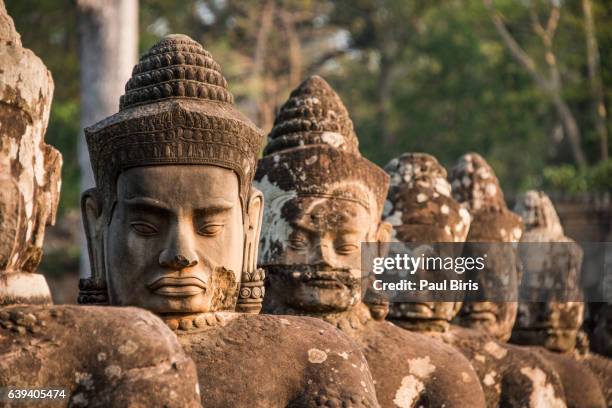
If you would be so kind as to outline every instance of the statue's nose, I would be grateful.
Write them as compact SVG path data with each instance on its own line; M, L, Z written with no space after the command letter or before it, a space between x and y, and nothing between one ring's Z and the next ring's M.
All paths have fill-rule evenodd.
M173 256L165 256L164 251L160 255L159 264L163 267L176 270L179 270L195 266L199 262L195 259L189 259L185 256L181 254L177 254Z
M195 249L195 245L191 231L189 226L182 222L178 222L170 231L167 238L165 249L160 252L158 261L160 266L174 270L180 270L192 267L198 264L198 256Z

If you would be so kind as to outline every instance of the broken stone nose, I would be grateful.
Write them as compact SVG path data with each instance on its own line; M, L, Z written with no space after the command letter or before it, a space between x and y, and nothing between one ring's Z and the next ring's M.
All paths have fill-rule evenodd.
M183 269L197 265L198 262L195 259L191 260L180 254L178 254L168 260L164 259L160 259L160 266L173 269Z

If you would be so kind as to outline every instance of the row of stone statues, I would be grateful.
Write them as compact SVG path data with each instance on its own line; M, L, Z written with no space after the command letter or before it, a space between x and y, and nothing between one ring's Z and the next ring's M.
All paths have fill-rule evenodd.
M361 156L350 116L338 95L320 76L304 80L280 109L260 161L263 133L237 110L217 62L201 45L184 35L168 35L142 56L125 88L118 113L85 129L96 185L82 196L82 211L93 275L80 283L79 306L52 306L44 278L34 272L40 258L44 225L52 222L59 192L60 155L43 141L53 85L45 66L22 46L5 10L0 10L3 77L1 160L2 189L0 233L1 252L0 377L1 387L62 387L70 391L64 406L275 407L600 407L612 405L612 367L609 359L586 351L574 352L582 315L581 304L551 304L547 330L532 331L541 321L534 305L511 302L460 302L390 303L369 295L361 264L361 242L375 242L382 257L390 240L432 242L518 242L524 232L521 217L507 209L501 188L490 166L477 153L463 156L449 178L435 158L426 154L404 154L382 169ZM550 201L540 193L528 193L516 209L525 217L527 232L553 240L565 239ZM501 251L482 282L520 282L520 270L514 252ZM34 91L23 95L23 77L29 74L45 84ZM579 269L579 253L567 267ZM603 325L599 333L609 340L609 326ZM507 344L511 337L527 347Z

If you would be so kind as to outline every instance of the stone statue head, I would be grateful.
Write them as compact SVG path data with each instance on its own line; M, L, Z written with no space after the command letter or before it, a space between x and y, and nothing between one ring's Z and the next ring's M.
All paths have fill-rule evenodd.
M361 156L358 150L358 141L346 109L339 97L322 78L315 76L308 79L292 92L288 100L279 111L266 148L257 168L255 184L264 194L266 201L260 247L259 264L267 270L267 293L264 306L266 310L279 307L285 307L310 313L323 313L344 311L361 302L366 279L362 279L361 262L361 242L385 242L390 230L388 224L379 222L388 185L388 177L383 170Z
M263 195L251 186L262 137L261 131L236 109L219 65L201 45L184 35L168 35L142 56L126 86L126 93L120 98L120 111L85 130L97 188L88 191L81 197L93 277L81 282L80 302L138 306L162 315L183 314L235 309L257 311L260 307L263 277L256 267L257 245L263 207Z
M0 101L0 180L0 304L23 303L51 303L50 292L43 276L34 273L41 259L45 226L54 224L59 198L62 158L58 151L43 141L48 122L53 91L53 82L50 73L40 59L31 51L22 47L20 37L4 7L4 3L0 1Z
M521 241L530 242L561 242L569 240L565 236L560 220L554 207L549 197L543 191L538 191L530 190L519 197L513 210L522 217L524 223L525 231Z
M491 166L487 163L483 157L476 153L468 153L459 158L449 177L452 190L452 196L464 207L472 213L475 213L481 210L486 211L491 211L493 210L502 211L507 208L502 190L499 182Z
M392 160L384 168L390 176L390 187L382 219L393 225L393 236L397 241L415 243L415 245L428 245L438 243L460 243L466 240L471 220L469 212L458 204L451 196L451 187L447 179L446 169L431 155L424 153L406 153ZM430 301L390 304L389 318L404 327L421 331L445 331L461 306L461 302L435 301L432 293ZM442 245L441 250L457 250L457 245ZM440 256L460 256L460 253L440 254ZM432 277L423 276L424 280Z
M550 199L543 191L529 191L519 197L514 209L525 221L525 232L522 238L521 250L526 252L525 279L529 286L537 289L533 301L523 301L519 304L517 318L512 334L512 342L519 344L538 345L560 353L574 350L578 333L583 321L584 305L580 285L580 271L583 255L581 247L565 235L558 216ZM555 298L560 290L564 298Z
M466 273L465 278L479 283L479 300L471 300L467 296L458 316L458 321L462 325L483 330L503 341L510 339L512 327L516 319L518 288L520 281L520 263L515 245L499 245L519 242L523 229L522 221L519 216L508 210L499 182L491 166L477 153L468 153L461 157L449 176L454 198L472 214L472 220L463 256L486 257L485 267L481 270L474 269ZM500 295L500 288L504 288L504 293ZM490 300L481 301L483 297Z

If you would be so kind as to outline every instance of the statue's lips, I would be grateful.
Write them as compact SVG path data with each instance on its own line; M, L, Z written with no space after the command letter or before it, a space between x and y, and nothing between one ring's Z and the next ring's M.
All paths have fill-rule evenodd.
M344 284L339 280L337 276L337 272L316 272L309 276L308 275L303 278L303 282L308 285L321 288L336 289L344 287Z
M206 288L206 284L201 279L194 277L162 277L147 285L150 290L154 293L165 296L173 296L180 297L193 296L205 292Z
M471 311L465 314L463 318L470 321L479 322L494 322L497 320L495 312L490 311Z
M306 283L307 285L321 288L332 289L336 289L344 287L344 285L340 282L336 280L316 279L314 279L307 282Z
M360 284L360 279L352 276L353 274L350 268L332 268L327 266L303 264L292 264L288 265L276 264L267 264L263 266L271 277L278 276L285 280L288 285L325 289L350 289Z
M414 318L427 319L433 317L434 313L433 308L426 304L420 303L405 303L402 311L402 315L409 318Z

